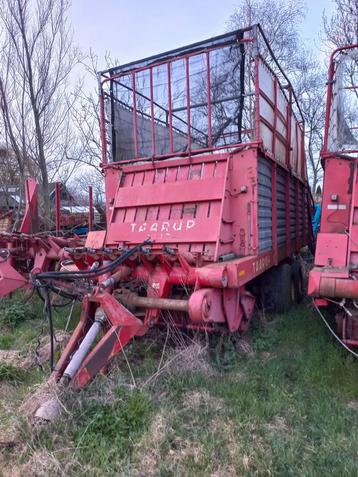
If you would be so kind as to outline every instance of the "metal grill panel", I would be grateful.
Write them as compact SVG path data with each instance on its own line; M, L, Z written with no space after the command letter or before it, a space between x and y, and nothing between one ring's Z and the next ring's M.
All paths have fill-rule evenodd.
M260 252L272 250L272 174L271 163L266 159L260 156L258 163L258 219L259 241L259 250Z
M286 195L286 180L287 172L284 170L278 167L277 172L277 234L277 242L278 246L284 245L286 242L286 208L287 204Z

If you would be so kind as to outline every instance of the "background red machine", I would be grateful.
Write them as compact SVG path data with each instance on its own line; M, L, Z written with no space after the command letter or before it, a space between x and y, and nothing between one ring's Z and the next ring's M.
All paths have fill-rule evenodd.
M259 26L253 26L106 71L100 74L100 102L103 169L105 178L107 230L89 232L85 247L67 247L66 252L78 270L33 274L33 284L41 288L54 287L82 300L83 308L80 320L53 373L53 378L83 386L98 372L106 370L109 362L134 336L144 335L150 326L169 323L176 327L221 332L226 330L242 333L248 328L257 296L267 308L284 312L301 293L302 277L296 254L311 241L310 200L304 151L304 127L298 104L289 81L277 62Z
M321 224L317 239L315 265L309 276L309 294L314 297L318 306L334 305L339 335L346 346L358 346L358 192L357 188L358 120L358 45L336 49L331 56L328 79L324 145L321 156L324 169Z
M25 208L19 230L11 233L5 232L0 232L0 298L8 295L18 289L23 288L32 288L32 278L33 274L58 268L61 261L67 258L66 247L72 247L81 245L81 239L75 236L68 238L64 237L60 237L60 216L59 211L56 215L56 232L39 232L38 202L38 186L35 179L29 179L25 181L25 188L24 198ZM55 203L59 205L59 201Z

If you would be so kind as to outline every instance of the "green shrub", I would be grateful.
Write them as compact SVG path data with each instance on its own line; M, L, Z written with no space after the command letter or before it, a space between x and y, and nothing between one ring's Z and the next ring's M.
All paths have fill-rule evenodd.
M36 318L36 313L33 306L31 302L25 303L20 297L16 297L11 299L5 299L0 302L0 325L8 326L14 328L19 324L26 320L30 320Z
M14 366L10 364L4 363L0 363L0 382L5 381L15 384L19 384L24 381L25 374L23 370Z

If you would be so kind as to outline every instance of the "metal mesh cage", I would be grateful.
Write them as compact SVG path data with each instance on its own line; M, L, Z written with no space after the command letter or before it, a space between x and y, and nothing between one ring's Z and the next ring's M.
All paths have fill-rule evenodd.
M111 78L105 94L106 104L106 118L110 126L107 130L107 138L110 145L110 155L113 162L142 158L165 156L189 151L208 150L249 141L252 136L253 105L251 87L253 79L245 45L242 41L246 31L238 31L184 48L109 70L103 76Z

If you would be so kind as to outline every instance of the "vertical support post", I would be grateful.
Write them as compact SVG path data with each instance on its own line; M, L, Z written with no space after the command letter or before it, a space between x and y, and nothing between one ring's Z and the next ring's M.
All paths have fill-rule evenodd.
M211 82L210 61L210 53L208 50L206 53L206 58L207 80L207 90L208 112L208 147L212 147L212 123L211 102Z
M289 95L287 107L286 126L286 165L289 171L290 171L290 166L291 146L291 126L292 108L291 103L292 105L292 92L290 88L289 91Z
M134 148L134 152L135 158L138 158L138 143L137 122L137 115L136 94L136 86L135 73L132 73L132 81L133 101L133 126L134 132L133 130Z
M334 51L330 58L329 72L328 75L327 88L326 105L324 127L324 140L323 145L322 152L327 152L328 146L328 135L329 131L330 119L331 108L333 96L333 89L334 67Z
M301 248L307 235L306 230L306 219L305 221L306 214L305 212L306 208L305 187L300 181L299 184L299 191L301 198L301 205L302 203L301 211L302 229L300 246Z
M34 178L30 178L25 180L25 210L19 232L28 234L32 234L38 232L38 186Z
M172 121L173 123L172 112L172 105L171 84L171 62L168 62L167 66L168 86L168 104L169 124L169 133L170 149L170 153L174 153L173 138L173 126Z
M99 97L100 121L100 132L102 151L102 164L107 164L107 151L106 130L105 117L104 96L103 88L101 84L102 83L99 83L100 91Z
M296 251L299 247L299 199L299 189L298 191L299 182L297 178L294 178L295 188L295 243Z
M56 235L58 236L60 235L61 223L61 212L60 193L61 185L58 181L55 184L55 215Z
M111 156L112 162L116 162L117 158L116 149L116 132L115 125L116 121L115 116L115 108L114 103L115 105L114 96L114 83L112 79L110 82L110 98L111 110L110 114L111 130Z
M94 218L93 199L93 187L91 186L89 186L89 231L91 231L93 230Z
M356 201L357 176L358 171L358 167L356 162L355 162L353 168L354 166L353 180L351 196L351 207L349 221L349 226L348 231L351 232L354 219L354 213ZM349 264L350 260L352 241L353 240L348 240L347 252L346 259L346 264Z
M306 179L306 171L305 154L304 135L304 125L302 122L302 129L300 129L301 137L301 177L304 182Z
M295 171L298 175L299 163L299 141L298 130L299 128L298 123L299 122L295 121L295 127L296 145L297 149L295 163Z
M259 58L257 55L255 58L254 68L255 98L255 139L258 143L260 140L260 109L259 105L260 99L259 76Z
M189 155L191 151L191 124L190 103L190 89L189 68L189 59L187 56L185 59L186 86L187 106L187 119L188 149Z
M276 77L274 80L274 114L272 142L272 153L275 158L276 150L276 139L277 125L278 111L277 96L278 82Z
M274 265L278 265L278 250L277 227L277 165L275 162L271 162L272 166L272 178L271 182L272 186L272 239L273 257Z
M149 70L150 80L150 99L151 105L150 103L151 115L151 132L152 152L152 158L154 159L156 151L155 139L155 135L154 108L154 102L153 81L153 69L151 66Z
M291 206L290 187L290 181L291 177L290 175L290 171L286 171L286 205L287 203L286 210L286 255L289 256L291 255L291 226L290 228L291 223L290 210Z
M286 205L287 203L286 212L286 252L287 256L291 256L291 246L290 213L290 190L291 168L290 160L291 156L291 133L292 101L292 92L290 88L288 94L288 99L286 121L286 165L287 169L286 178Z

